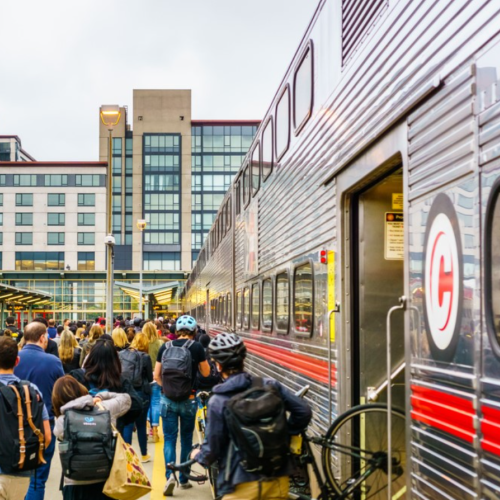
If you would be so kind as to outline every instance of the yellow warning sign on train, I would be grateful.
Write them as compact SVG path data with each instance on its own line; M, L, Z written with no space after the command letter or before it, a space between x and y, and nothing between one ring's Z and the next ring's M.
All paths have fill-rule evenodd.
M384 256L386 260L403 260L404 256L404 217L403 213L389 212L385 214L385 227Z
M392 193L392 210L403 210L403 194L401 193Z
M334 309L336 304L335 297L335 252L331 251L328 251L327 255L328 295L328 312ZM334 342L335 340L335 316L333 313L330 317L330 325L329 323L331 341Z

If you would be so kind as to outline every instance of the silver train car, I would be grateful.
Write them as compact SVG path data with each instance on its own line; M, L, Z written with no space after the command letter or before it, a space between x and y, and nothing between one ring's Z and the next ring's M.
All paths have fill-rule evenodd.
M309 399L315 411L313 431L321 433L338 414L359 403L386 400L388 372L385 365L389 346L392 402L407 411L407 487L398 498L439 499L500 499L500 202L500 1L490 0L322 0L259 128L251 148L224 201L184 290L184 306L212 335L232 329L246 339L251 372L276 378L293 390L310 383Z

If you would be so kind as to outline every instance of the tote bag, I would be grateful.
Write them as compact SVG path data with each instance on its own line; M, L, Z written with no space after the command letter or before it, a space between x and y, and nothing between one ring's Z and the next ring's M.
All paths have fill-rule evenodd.
M110 475L104 486L103 493L113 499L118 500L136 500L142 497L151 491L151 484L140 462L139 458L131 445L127 444L116 430L117 434L115 453L111 470Z

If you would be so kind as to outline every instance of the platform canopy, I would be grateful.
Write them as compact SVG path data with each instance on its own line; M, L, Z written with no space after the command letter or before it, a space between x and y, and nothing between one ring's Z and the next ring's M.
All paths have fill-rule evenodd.
M176 296L181 285L178 281L161 284L162 285L144 286L142 288L142 292L143 298L147 298L152 294L156 303L160 305L169 305ZM140 288L139 284L134 284L115 281L115 285L128 295L138 302L140 298Z
M15 305L38 306L48 303L52 301L52 295L45 292L20 288L3 284L0 284L0 303L15 304Z

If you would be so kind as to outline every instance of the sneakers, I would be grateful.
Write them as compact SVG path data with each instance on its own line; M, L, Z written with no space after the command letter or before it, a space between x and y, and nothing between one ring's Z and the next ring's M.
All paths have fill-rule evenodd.
M181 489L189 489L193 487L191 483L187 482L185 483L181 483L180 486Z
M154 443L160 442L159 441L159 439L158 428L159 427L155 426L153 427L152 428L152 438Z
M173 492L175 487L175 479L172 474L169 479L168 479L163 491L163 495L166 496L173 496Z
M147 463L151 461L151 457L148 453L147 455L142 456L141 461L143 463Z

